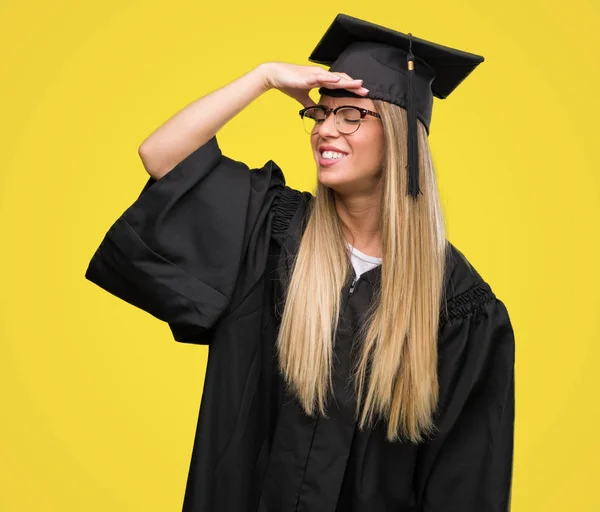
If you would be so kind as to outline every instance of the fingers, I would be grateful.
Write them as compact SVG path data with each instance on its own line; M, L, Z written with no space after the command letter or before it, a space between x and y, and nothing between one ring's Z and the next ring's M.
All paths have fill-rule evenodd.
M293 89L285 89L282 91L290 96L295 99L305 107L315 106L316 104L312 99L309 94L307 90L300 89L296 89L292 88Z
M333 89L348 89L357 94L365 96L369 92L367 88L362 87L363 81L362 79L354 79L347 74L342 72L330 72L319 68L317 73L315 73L309 81L308 85L311 87L323 87Z
M324 83L322 85L325 87L334 89L335 88L352 89L354 93L365 95L368 93L368 89L362 87L363 79L354 79L346 73L342 72L329 72L324 76L331 77L332 80L323 80ZM340 79L335 81L332 77L337 77Z
M317 104L310 98L311 97L307 95L302 97L299 100L301 104L305 107L315 106Z
M337 72L329 72L327 73L322 73L317 76L319 77L323 77L323 79L328 81L330 80L335 82L344 83L356 83L360 82L362 85L363 79L354 79L345 73Z
M333 81L326 79L320 80L322 79L317 78L321 86L326 88L333 89L345 89L352 90L355 94L365 95L370 91L362 86L363 81L360 79L355 79L340 77L340 81Z
M330 72L339 75L349 80L353 80L349 75L343 72Z
M342 77L335 75L331 73L327 74L326 73L322 73L315 76L320 81L329 81L336 82L340 81Z
M323 80L340 82L344 81L348 82L359 82L363 83L361 79L354 79L347 74L342 72L322 72L317 74L317 78L323 78Z

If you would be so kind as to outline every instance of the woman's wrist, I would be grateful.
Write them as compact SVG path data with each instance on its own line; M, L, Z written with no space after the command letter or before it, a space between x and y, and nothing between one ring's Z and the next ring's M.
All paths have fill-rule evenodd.
M273 87L270 79L271 75L271 71L273 63L271 62L264 62L255 67L253 70L256 74L262 86L264 92L270 91Z

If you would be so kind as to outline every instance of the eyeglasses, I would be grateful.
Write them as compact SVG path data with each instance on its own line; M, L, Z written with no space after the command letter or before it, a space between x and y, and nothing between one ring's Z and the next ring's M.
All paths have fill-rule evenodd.
M304 130L309 134L313 134L315 128L325 122L330 113L334 113L335 124L338 131L344 134L350 134L356 132L360 126L361 121L367 114L378 118L382 117L377 113L366 109L353 106L340 106L334 109L319 105L304 108L298 112L303 122Z

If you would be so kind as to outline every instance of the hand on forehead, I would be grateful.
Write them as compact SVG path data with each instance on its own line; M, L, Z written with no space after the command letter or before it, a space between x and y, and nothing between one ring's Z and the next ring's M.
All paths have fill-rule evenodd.
M318 105L322 105L330 108L334 108L338 106L345 105L350 105L368 109L371 110L376 110L374 104L372 100L368 98L340 97L334 97L324 94L319 96Z

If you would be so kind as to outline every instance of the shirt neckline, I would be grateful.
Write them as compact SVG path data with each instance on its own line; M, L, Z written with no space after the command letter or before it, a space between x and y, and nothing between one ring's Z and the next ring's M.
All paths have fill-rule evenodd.
M352 252L358 257L370 263L379 264L383 263L382 262L382 258L377 258L363 253L354 247L348 242L346 241L347 244Z

